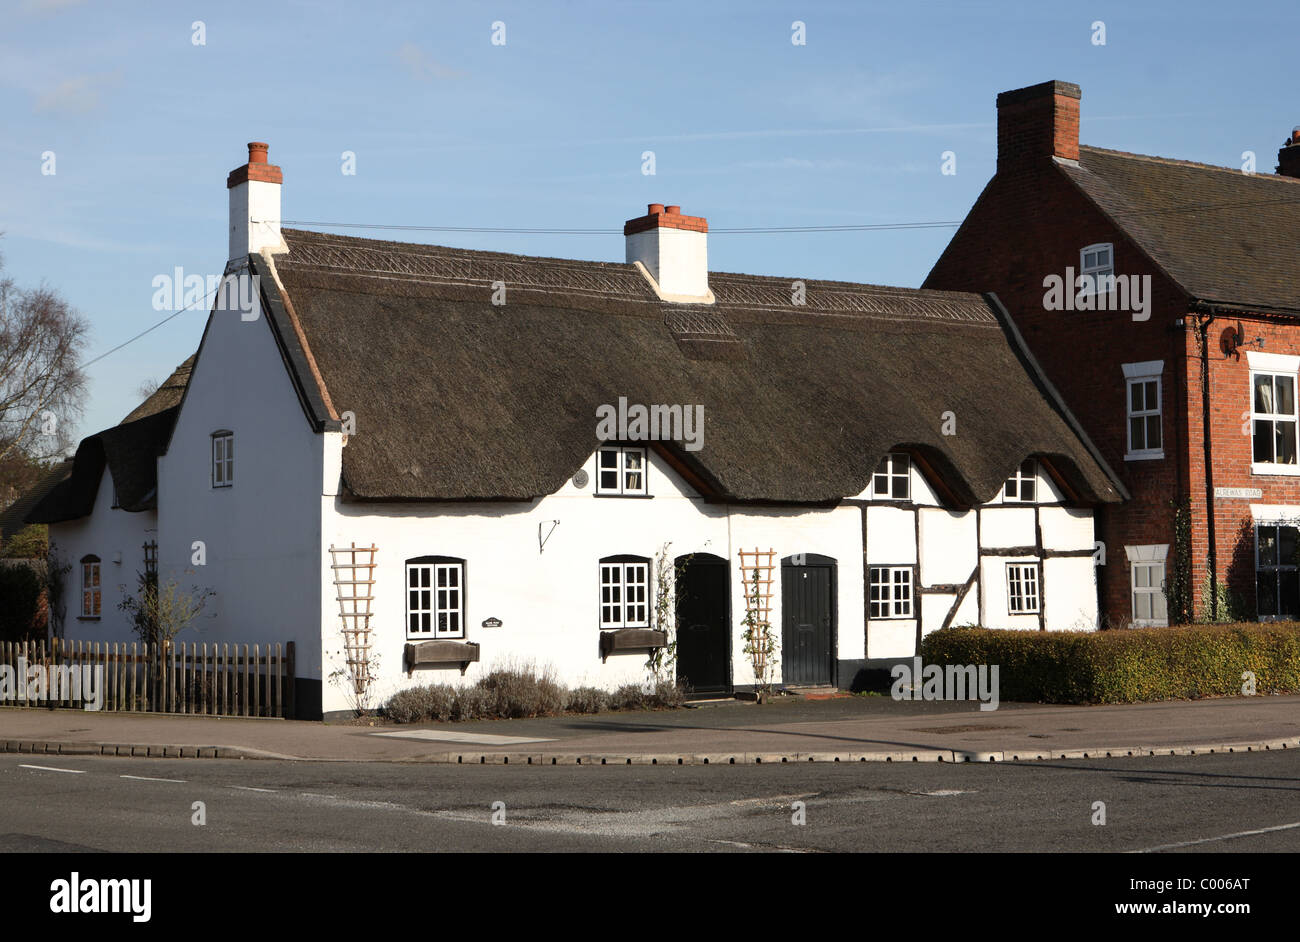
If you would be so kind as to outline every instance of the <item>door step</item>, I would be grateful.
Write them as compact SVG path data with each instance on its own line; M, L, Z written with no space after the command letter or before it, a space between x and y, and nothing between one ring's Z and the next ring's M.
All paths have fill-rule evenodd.
M850 696L850 694L843 693L833 685L817 685L815 686L787 686L782 689L784 693L808 699L827 699L838 696Z

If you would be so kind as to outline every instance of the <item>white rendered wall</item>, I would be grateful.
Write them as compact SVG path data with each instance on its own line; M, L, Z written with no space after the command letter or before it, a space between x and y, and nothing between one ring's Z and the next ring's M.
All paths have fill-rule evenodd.
M320 679L320 512L323 466L321 437L312 431L291 383L263 311L254 320L244 320L239 311L212 313L168 451L159 461L160 578L216 591L194 628L184 633L181 640L203 642L296 642L297 676ZM220 429L234 432L234 486L213 488L211 474L211 434ZM203 543L204 565L194 563L195 541Z
M702 232L664 227L657 227L627 236L625 244L627 263L640 261L655 280L663 294L703 298L709 295L708 281L707 234Z
M107 465L102 474L91 515L77 520L49 525L49 535L62 562L71 566L65 576L66 613L62 628L67 639L100 642L121 642L138 641L128 615L118 608L124 597L138 594L139 575L144 569L144 544L157 537L157 515L153 510L131 513L113 508L114 490ZM80 561L86 555L97 555L101 561L101 616L98 620L82 618L82 571Z

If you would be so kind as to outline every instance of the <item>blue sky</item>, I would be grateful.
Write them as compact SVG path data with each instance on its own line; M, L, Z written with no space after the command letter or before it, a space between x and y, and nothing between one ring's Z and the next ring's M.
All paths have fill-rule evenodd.
M1054 78L1081 84L1083 143L1232 166L1253 149L1262 172L1272 172L1276 150L1300 117L1293 69L1300 10L1294 3L1058 2L630 2L424 3L201 0L183 3L4 0L0 38L0 247L8 274L25 286L48 282L93 324L89 356L96 357L167 316L152 309L153 278L180 266L188 273L219 273L226 257L226 173L246 160L246 141L269 141L271 161L284 168L283 218L339 223L616 229L652 202L676 203L716 227L867 224L961 220L994 170L996 93ZM939 230L710 235L711 269L917 286L953 232ZM90 391L80 435L114 424L137 403L140 383L160 380L198 346L206 311L189 311L89 368ZM530 254L623 261L622 236L347 232ZM941 154L956 153L957 174L941 175ZM341 173L342 151L356 153L356 175ZM644 150L656 152L656 175L641 174ZM790 42L795 20L806 23L806 46ZM505 22L505 46L491 44L492 22ZM1105 23L1106 45L1093 45L1092 23ZM45 151L55 153L56 174L40 173ZM193 45L193 22L203 21L206 44Z

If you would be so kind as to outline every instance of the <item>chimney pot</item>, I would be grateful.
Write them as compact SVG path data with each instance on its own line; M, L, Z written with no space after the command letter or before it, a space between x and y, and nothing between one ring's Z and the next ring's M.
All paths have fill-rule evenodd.
M247 146L249 154L248 159L248 164L264 164L268 163L268 155L269 145L264 142L249 142Z
M666 214L675 215L680 215L680 205L668 205L665 210Z
M665 209L664 205L659 203L648 204L648 208L647 215L654 215L663 214Z

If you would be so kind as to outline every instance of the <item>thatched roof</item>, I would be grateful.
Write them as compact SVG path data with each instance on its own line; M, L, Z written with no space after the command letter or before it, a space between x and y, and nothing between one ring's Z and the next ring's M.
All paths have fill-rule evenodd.
M882 454L903 447L922 457L958 503L986 502L1027 455L1042 457L1080 503L1117 502L1125 493L1035 366L997 300L973 294L806 280L806 305L792 305L792 279L713 273L709 281L718 303L708 306L662 303L631 265L520 256L284 230L290 252L273 260L284 290L274 299L304 338L313 376L296 378L333 406L334 417L353 411L357 428L343 452L343 482L350 497L361 500L531 499L555 492L597 447L596 408L625 396L630 403L704 405L703 450L690 453L670 444L666 451L716 499L784 503L831 502L863 492ZM506 305L491 304L493 281L506 284ZM941 434L947 411L956 418L956 435Z
M1195 300L1254 310L1300 311L1300 179L1270 173L1244 174L1241 170L1082 146L1077 166L1057 164L1061 170Z
M0 513L0 544L14 536L28 524L27 517L32 510L46 495L71 474L73 466L73 459L66 459L43 471L36 482Z
M104 468L109 467L118 507L131 512L155 509L157 496L157 457L162 454L170 437L196 357L192 356L179 365L163 384L119 424L81 440L71 465L71 470L39 499L26 515L27 523L52 523L79 518L91 513Z

